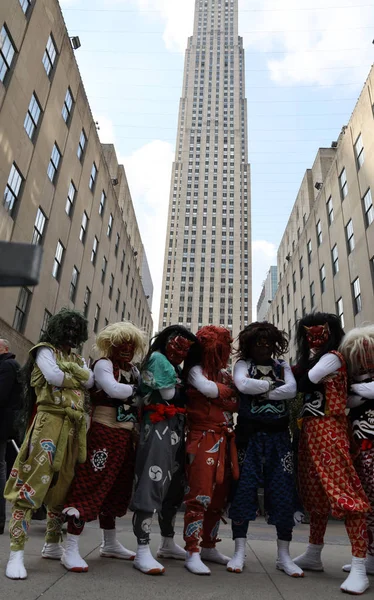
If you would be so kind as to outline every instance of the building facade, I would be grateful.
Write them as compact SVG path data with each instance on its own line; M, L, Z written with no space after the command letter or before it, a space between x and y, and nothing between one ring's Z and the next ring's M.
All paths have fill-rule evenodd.
M295 346L294 342L295 326L299 318L312 311L324 311L338 314L345 331L362 324L374 322L374 301L373 294L374 272L374 117L374 68L372 68L348 124L344 126L337 141L332 143L332 147L319 150L313 166L306 172L278 251L278 290L268 312L268 319L289 333L291 341L290 358L295 359Z
M277 266L271 266L268 272L265 280L263 286L257 305L257 321L261 322L265 320L269 309L269 304L271 303L275 296L278 284L277 273Z
M243 42L238 35L238 0L196 0L193 37L189 38L185 59L183 87L180 105L175 159L173 163L159 325L160 329L175 323L184 324L193 331L206 324L225 325L236 334L251 320L251 240L250 217L250 167L248 163L247 134L247 105L245 97L245 72Z
M110 322L128 319L152 333L151 299L153 290L146 258L124 169L118 162L112 145L101 145L60 8L57 0L10 0L0 4L0 189L4 191L0 209L0 240L41 244L44 250L40 284L33 288L2 288L0 307L0 336L9 339L20 361L25 360L30 345L36 342L46 327L49 317L64 306L73 307L83 312L88 317L90 337L83 349L87 359L90 355L96 332ZM143 287L143 277L148 284Z

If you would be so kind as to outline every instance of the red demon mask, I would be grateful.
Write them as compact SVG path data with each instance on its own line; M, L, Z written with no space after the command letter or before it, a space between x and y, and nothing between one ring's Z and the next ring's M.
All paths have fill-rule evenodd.
M330 335L330 331L328 323L323 324L325 325L320 325L308 327L304 326L306 332L306 336L308 344L310 349L316 349L320 348L325 345L328 340Z
M188 353L189 349L193 343L193 341L187 339L180 335L178 335L168 341L165 351L166 356L170 362L174 365L178 365L182 363L185 359Z

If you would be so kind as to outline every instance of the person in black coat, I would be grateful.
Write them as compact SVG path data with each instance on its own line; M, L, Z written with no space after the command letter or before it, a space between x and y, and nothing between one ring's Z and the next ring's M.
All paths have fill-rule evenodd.
M19 373L20 367L18 363L15 359L15 355L9 352L9 342L4 339L0 339L0 534L4 534L4 529L6 517L5 510L5 500L3 496L7 473L6 455L7 441L12 436L13 426L14 410L18 408L20 393Z

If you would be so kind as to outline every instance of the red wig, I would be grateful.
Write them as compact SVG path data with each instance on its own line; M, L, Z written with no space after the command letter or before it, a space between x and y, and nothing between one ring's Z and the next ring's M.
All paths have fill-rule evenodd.
M214 381L216 380L221 369L226 368L231 352L232 337L228 329L211 325L200 328L196 335L201 346L202 350L202 360L201 365L204 373L207 378Z

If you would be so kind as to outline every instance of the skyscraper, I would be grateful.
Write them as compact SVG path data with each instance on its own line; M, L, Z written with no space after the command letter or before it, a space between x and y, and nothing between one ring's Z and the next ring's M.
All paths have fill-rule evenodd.
M189 39L186 53L182 95L180 103L175 159L173 163L159 326L160 330L170 324L183 323L193 331L206 324L226 325L236 335L251 319L251 243L250 220L250 167L248 163L247 132L247 105L245 97L245 71L243 41L238 35L238 0L195 0L194 34Z

